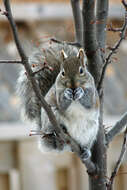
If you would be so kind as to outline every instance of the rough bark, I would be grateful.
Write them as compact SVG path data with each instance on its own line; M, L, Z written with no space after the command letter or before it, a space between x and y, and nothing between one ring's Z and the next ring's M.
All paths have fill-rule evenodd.
M105 31L107 16L108 6L104 7L104 5L108 5L108 1L102 1L98 0L97 3L97 13L96 11L97 18L95 18L95 2L94 0L90 1L87 0L83 1L83 11L82 9L83 17L84 40L83 42L86 53L87 54L89 71L90 71L93 76L94 77L96 86L98 86L101 77L102 69L104 62L104 51L101 50L105 48L105 36L106 38ZM107 173L106 158L105 136L104 132L103 123L103 88L101 85L101 88L99 92L100 98L100 110L99 127L100 127L97 140L95 144L94 145L92 152L92 161L96 164L98 168L98 172L93 176L89 175L89 190L106 190L106 179L105 177Z
M95 81L96 87L98 84L101 76L102 66L102 61L101 54L98 43L97 44L96 31L96 27L95 10L95 0L90 0L92 1L86 0L84 1L83 2L82 10L83 22L83 46L85 50L88 60L88 66L89 70L93 76Z
M97 37L98 43L102 53L103 55L105 52L106 36L106 28L108 13L108 7L109 1L107 0L97 0L97 4L96 17L96 27Z

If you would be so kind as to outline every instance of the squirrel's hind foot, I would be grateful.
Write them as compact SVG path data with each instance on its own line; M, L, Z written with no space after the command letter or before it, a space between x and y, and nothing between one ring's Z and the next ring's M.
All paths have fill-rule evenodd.
M47 133L49 134L45 134L42 138L41 136L41 141L43 142L43 146L46 146L47 148L52 150L53 149L63 150L64 146L64 142L57 137L55 133Z

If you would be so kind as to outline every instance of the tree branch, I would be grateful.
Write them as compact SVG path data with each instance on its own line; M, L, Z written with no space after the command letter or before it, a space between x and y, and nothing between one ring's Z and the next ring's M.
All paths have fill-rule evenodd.
M97 88L99 89L97 90L101 89L102 84L104 80L105 75L107 67L109 64L110 62L111 64L111 58L114 53L116 53L116 51L119 47L121 43L125 38L127 26L127 5L123 3L125 1L122 1L123 4L125 8L125 15L123 27L121 29L120 34L120 38L116 44L115 43L114 47L110 48L111 51L109 53L105 61L105 64L103 68L102 73L100 80L100 81Z
M66 44L78 47L78 48L82 47L80 43L78 42L66 42ZM50 41L53 42L60 44L64 44L65 42L66 41L61 41L54 38L51 38Z
M6 14L5 15L8 19L9 23L10 23L13 34L13 35L17 49L18 49L18 52L20 56L23 61L26 60L27 60L27 56L26 56L24 51L20 43L18 38L18 34L15 22L14 22L11 11L10 6L9 0L3 0L6 11Z
M83 33L84 31L83 40L83 46L86 52L86 53L88 60L88 66L89 70L93 76L95 81L96 86L97 86L100 80L102 68L102 61L101 54L98 43L97 44L96 33L96 29L95 12L95 0L87 0L83 1L83 7L82 11L83 19Z
M112 141L114 137L118 135L125 127L127 123L127 112L126 112L119 121L116 122L116 123L112 128L106 135L106 145L107 145Z
M84 0L83 3L83 7L82 11L83 17L83 27L84 33L83 40L83 44L88 60L88 66L90 73L93 75L95 82L97 88L101 76L102 70L103 62L100 49L98 43L96 33L96 28L95 9L95 0ZM89 189L92 190L105 190L106 188L105 180L104 176L106 176L106 155L105 138L103 124L103 89L100 95L100 110L99 127L98 136L96 141L92 149L92 161L96 164L99 169L99 173L96 173L96 178L89 176Z
M113 24L111 22L109 26L107 29L108 31L117 32L121 32L122 28L115 28L111 25Z
M14 60L0 60L0 64L6 63L7 64L22 64L22 61Z
M97 5L96 20L96 25L97 37L100 49L101 49L102 57L103 55L103 61L104 59L105 48L106 36L106 28L107 20L108 12L109 0L97 0Z
M75 27L73 28L75 28L75 32L76 42L81 44L82 46L83 32L83 28L82 17L80 7L80 0L71 0L72 9L73 13L74 23Z
M107 190L112 190L113 186L114 179L117 174L118 171L122 162L126 151L127 143L127 127L126 130L124 134L124 138L122 147L120 155L118 160L115 166L111 176L110 179L110 181L108 185L107 186Z
M10 4L9 0L3 0L6 10L6 15L9 21L12 31L15 42L20 56L23 64L27 73L27 76L29 80L30 80L34 91L41 104L41 105L45 110L49 118L49 119L53 126L57 136L59 138L64 142L68 144L69 143L73 151L80 157L81 155L81 151L79 146L69 135L65 134L61 128L59 126L56 120L55 116L50 107L47 103L42 95L42 94L40 90L34 77L34 73L33 73L31 68L29 64L28 58L25 53L22 47L18 37L18 34L15 22L14 21L11 11ZM86 163L86 166L89 172L91 173L91 171L94 172L96 168L94 164L94 162L93 164L90 158L87 160L83 162ZM38 131L37 132L38 134Z

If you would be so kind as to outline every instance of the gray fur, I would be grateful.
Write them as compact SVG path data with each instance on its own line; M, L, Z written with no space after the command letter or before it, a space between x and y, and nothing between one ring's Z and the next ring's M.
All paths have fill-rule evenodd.
M94 92L92 88L87 88L82 92L84 92L82 96L79 100L79 101L84 107L88 109L92 108L94 101L93 103L94 99Z
M69 106L71 103L73 98L72 91L72 90L68 88L64 90L64 93L61 93L60 97L59 95L59 110L62 112L66 110Z

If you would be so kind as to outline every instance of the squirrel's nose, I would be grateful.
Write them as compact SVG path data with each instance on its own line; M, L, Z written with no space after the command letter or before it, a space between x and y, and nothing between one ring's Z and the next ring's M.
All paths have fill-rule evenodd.
M73 91L74 92L76 88L71 88Z

